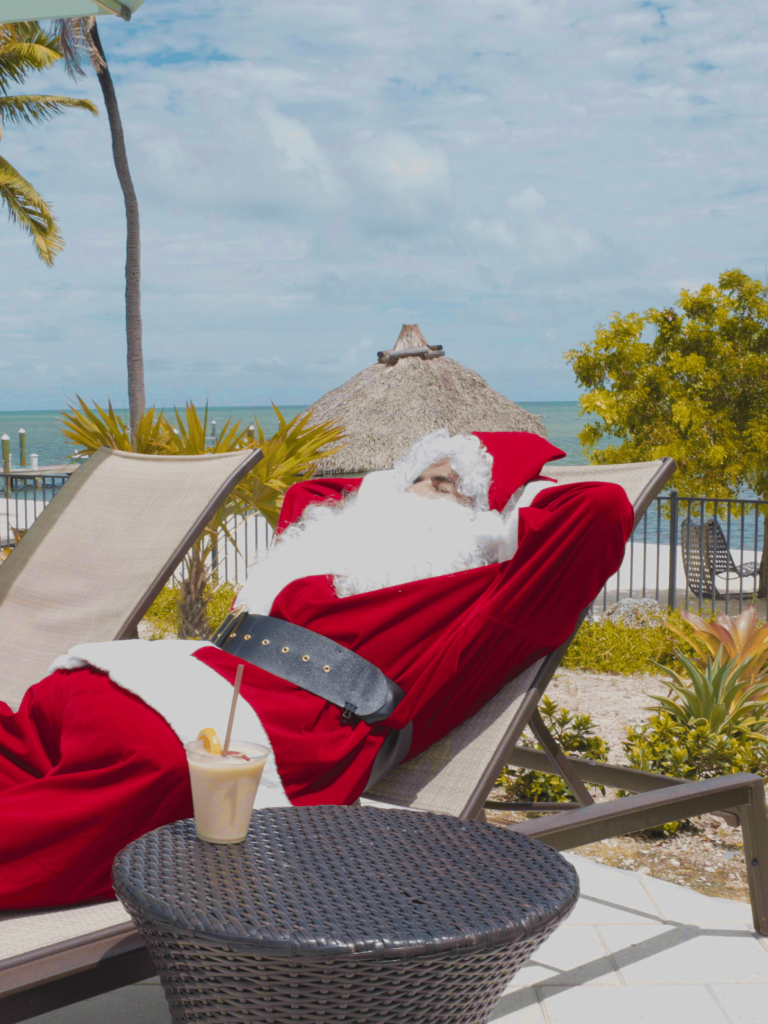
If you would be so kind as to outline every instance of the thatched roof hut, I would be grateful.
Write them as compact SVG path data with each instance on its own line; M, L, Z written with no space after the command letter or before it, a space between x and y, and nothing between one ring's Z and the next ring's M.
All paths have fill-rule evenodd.
M318 467L322 473L331 470L344 473L389 468L415 440L432 430L443 427L455 434L476 431L518 430L546 436L541 421L493 389L477 373L445 355L441 346L428 345L417 325L404 325L393 349L378 353L378 361L319 399L310 407L315 421L332 420L346 429L346 448Z

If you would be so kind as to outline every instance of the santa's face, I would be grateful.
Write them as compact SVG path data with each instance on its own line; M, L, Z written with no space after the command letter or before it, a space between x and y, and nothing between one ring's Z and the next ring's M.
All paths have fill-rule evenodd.
M460 493L458 489L458 477L451 465L450 459L447 458L431 465L421 473L413 483L406 489L406 493L411 493L431 499L436 498L446 498L452 501L472 506L472 499Z

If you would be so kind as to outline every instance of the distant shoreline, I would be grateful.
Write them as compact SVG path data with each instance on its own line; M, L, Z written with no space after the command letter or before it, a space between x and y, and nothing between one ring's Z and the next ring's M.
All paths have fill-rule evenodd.
M60 415L68 410L69 406L56 409L12 409L0 410L0 418L7 415L14 416L28 414L32 415L45 414ZM569 405L578 406L578 399L570 400L545 400L527 401L515 399L509 399L526 410L531 406L558 406ZM269 410L273 407L268 403L267 405L220 406L209 406L209 412L233 409ZM283 408L288 409L307 409L311 403L301 405L274 403L282 412ZM168 403L156 403L155 409L174 409L174 402ZM115 412L124 413L128 411L127 407L120 407L114 406ZM198 409L204 409L204 403L196 405ZM106 402L100 404L105 408ZM184 408L178 404L179 409Z
M40 465L56 465L66 463L74 449L61 435L61 415L67 408L58 410L12 410L0 411L0 434L6 433L11 437L12 466L19 467L19 429L23 428L26 434L26 454L38 454ZM567 453L566 462L572 464L586 464L587 460L582 454L577 435L585 424L585 419L579 416L578 401L549 401L545 402L517 402L519 406L528 412L541 418L549 440ZM216 432L220 431L227 419L247 424L257 419L266 436L272 436L278 428L278 420L271 406L208 406L209 430L212 421L216 421ZM278 405L281 413L289 420L309 407L304 405ZM167 414L173 415L173 406L158 406ZM127 409L117 408L117 412L127 419Z

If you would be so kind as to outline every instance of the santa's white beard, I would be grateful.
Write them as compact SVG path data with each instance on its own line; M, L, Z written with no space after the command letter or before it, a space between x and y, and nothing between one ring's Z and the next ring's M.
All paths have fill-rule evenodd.
M311 506L296 526L288 527L262 562L253 566L237 603L255 614L269 614L274 598L293 580L316 575L332 575L337 596L345 597L421 579L448 574L498 561L504 534L503 518L496 512L478 512L447 499L429 499L412 494L375 489L367 495L364 490L339 505Z

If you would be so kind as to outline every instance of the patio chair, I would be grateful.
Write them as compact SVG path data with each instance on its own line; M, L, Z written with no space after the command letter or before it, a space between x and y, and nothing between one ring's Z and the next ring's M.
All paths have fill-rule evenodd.
M258 449L198 456L148 456L101 449L74 473L0 567L0 699L17 708L27 688L44 676L52 660L76 643L123 639L135 635L137 624L227 495L263 456ZM99 904L71 908L0 914L0 1021L11 1024L155 974L138 933L117 900Z
M735 563L718 519L711 519L702 523L688 516L681 524L680 539L682 556L688 587L695 596L708 599L719 598L724 596L717 591L717 578L726 579L735 575L740 580L746 577L755 577L759 570L759 562L744 562L738 567Z
M574 637L509 682L480 711L426 751L398 767L364 793L363 803L392 805L482 820L486 809L557 811L536 819L511 823L507 827L541 840L558 849L565 850L699 814L720 813L730 824L742 827L754 926L760 934L768 934L768 820L763 779L744 773L694 782L566 755L544 723L536 707ZM675 471L673 459L663 459L655 462L612 466L546 466L542 473L564 483L589 480L610 481L623 485L633 506L638 524L650 502ZM574 801L557 805L490 802L487 798L506 764L561 775L573 793ZM634 795L596 805L584 783L622 789ZM529 725L543 750L519 745L525 727Z

